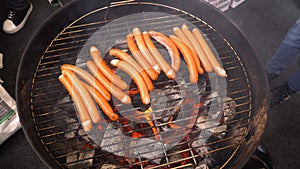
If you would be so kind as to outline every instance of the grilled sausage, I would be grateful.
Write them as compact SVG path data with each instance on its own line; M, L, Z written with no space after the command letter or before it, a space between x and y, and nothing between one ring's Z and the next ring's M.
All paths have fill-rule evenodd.
M90 54L94 62L100 70L105 77L115 85L124 90L128 89L128 85L118 76L114 74L114 73L106 63L102 57L100 52L95 46L91 46L90 49Z
M143 104L149 104L150 102L150 96L148 91L146 87L146 85L141 75L129 64L123 61L117 59L113 59L111 62L112 65L117 67L125 72L130 75L131 78L133 79L137 86L139 90L141 99Z
M88 90L91 95L93 98L95 100L102 110L111 120L116 121L120 118L119 117L116 113L115 114L112 108L108 102L102 95L98 90L96 90L92 87L85 83L83 83Z
M64 64L61 66L61 70L63 70L65 69L73 71L75 73L89 84L100 92L105 99L109 101L111 99L111 95L110 94L98 80L89 73L86 71L76 66L69 64Z
M194 36L195 36L199 43L202 47L213 69L217 74L218 75L222 77L227 77L226 71L221 67L213 52L211 50L203 36L200 31L200 30L195 28L192 32L193 32Z
M161 33L154 31L150 31L149 33L151 37L161 44L166 47L171 57L171 64L173 69L177 72L179 70L180 66L180 55L178 50L176 46L168 37Z
M196 65L196 64L192 55L192 53L189 48L189 47L185 45L182 41L175 36L174 35L170 35L170 38L175 44L178 48L182 54L184 58L187 65L188 69L190 73L190 82L193 83L197 83L198 79L198 71Z
M87 62L87 66L90 71L101 84L115 97L123 103L127 104L131 103L131 98L126 94L119 88L117 87L113 84L107 79L106 78L101 72L98 68L93 61L89 60Z
M97 108L91 96L85 87L82 83L72 71L68 70L62 70L62 74L65 75L72 84L73 88L73 90L76 90L81 98L86 107L91 118L94 123L98 123L100 120L100 116Z
M195 49L188 38L186 36L180 28L176 27L174 29L173 27L173 31L176 36L181 40L192 50L192 54L196 64L198 71L198 73L203 74L204 72L204 71L201 65L199 58Z
M182 30L189 40L191 41L192 45L195 49L202 64L202 65L206 72L212 72L212 66L211 66L209 61L208 60L208 59L205 54L202 48L192 33L187 26L187 25L184 24L182 27Z
M119 49L115 49L115 48L109 51L110 56L114 56L124 61L132 66L140 73L144 80L146 84L149 91L152 91L154 88L153 84L150 78L144 69L133 59L130 55L123 51Z
M152 80L156 80L158 78L158 74L156 72L150 65L146 59L145 61L145 59L139 50L134 41L133 34L131 33L130 32L127 36L126 40L127 40L128 47L130 51L136 60L140 65L141 66L145 69L146 73L149 75Z
M147 47L152 55L153 55L157 62L160 67L168 78L173 79L175 79L176 75L175 71L174 71L166 61L161 54L157 49L153 43L150 36L148 32L143 32L143 37L145 41Z
M87 132L91 131L92 127L92 122L89 114L81 98L81 97L75 89L74 91L74 89L71 82L65 77L67 76L61 75L60 75L58 79L63 85L71 96L77 110L79 118L81 122L81 124L85 132Z
M146 44L145 43L144 39L139 28L134 28L133 30L133 34L137 45L139 49L143 55L149 63L158 74L160 74L160 70L161 71L159 66L154 58L147 48Z

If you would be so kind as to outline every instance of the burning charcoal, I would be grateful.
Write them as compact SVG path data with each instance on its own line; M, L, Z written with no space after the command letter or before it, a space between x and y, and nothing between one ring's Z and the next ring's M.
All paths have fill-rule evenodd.
M207 116L203 115L197 118L197 122L196 125L199 129L209 131L207 132L214 133L221 133L226 131L227 127L227 126L223 124L224 125L220 125L221 123L217 121L211 120L207 120Z
M153 140L149 138L139 138L137 139L126 136L123 134L121 129L114 129L110 123L105 130L105 133L100 145L103 151L106 151L114 154L118 156L134 158L144 158L148 160L154 159L162 156L164 152L163 149L164 147L162 143L155 140Z
M93 162L93 158L92 157L94 156L95 152L95 150L91 150L89 151L81 152L78 154L73 154L69 156L67 156L66 161L68 163L67 167L70 168L77 168L91 166Z
M106 164L102 165L99 169L113 169L120 168L120 166L113 164Z
M171 84L173 85L166 85L159 89L160 90L155 90L158 92L151 92L152 95L156 95L155 96L151 96L152 100L152 109L154 110L153 114L154 118L158 118L161 117L160 121L163 122L168 122L171 117L176 115L180 109L183 102L183 97L184 99L183 92L181 92L176 84ZM155 111L158 110L164 110L163 112L159 111Z

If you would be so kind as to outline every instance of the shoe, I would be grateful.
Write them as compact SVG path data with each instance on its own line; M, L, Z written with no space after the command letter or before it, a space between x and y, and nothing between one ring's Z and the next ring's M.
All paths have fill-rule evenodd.
M270 91L271 102L270 107L272 107L278 104L285 102L290 99L292 95L296 93L296 91L291 90L287 82L284 83L284 84Z
M4 21L3 26L3 31L8 34L12 34L18 32L25 24L28 18L31 13L33 8L32 4L30 4L27 8L23 10L19 10L9 9L9 12L6 20Z

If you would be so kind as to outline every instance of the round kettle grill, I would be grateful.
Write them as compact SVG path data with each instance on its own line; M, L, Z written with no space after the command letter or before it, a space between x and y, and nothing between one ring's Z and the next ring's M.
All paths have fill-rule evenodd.
M161 1L154 0L102 1L84 0L86 1L74 1L55 13L48 19L44 23L32 38L25 51L20 64L17 79L17 102L19 115L22 126L27 138L41 159L51 168L205 168L242 168L253 153L261 138L266 121L266 114L268 107L268 97L263 93L268 90L266 79L258 63L255 55L248 41L238 28L221 13L205 3L197 0L189 0L188 2L167 0ZM87 69L84 63L89 59L88 48L93 45L102 50L105 61L110 61L111 57L104 53L114 46L126 51L127 47L124 39L134 26L146 31L153 30L159 31L167 35L172 34L172 29L186 23L190 28L196 27L203 33L211 48L228 74L226 78L217 77L214 73L206 73L200 77L196 85L188 82L188 72L183 60L177 80L170 80L160 76L158 80L154 81L155 90L151 94L151 106L153 110L153 121L160 135L160 139L156 140L149 125L142 121L134 122L131 111L150 109L141 104L139 98L133 98L133 103L129 107L115 101L110 102L111 106L118 109L119 114L126 122L118 122L110 121L103 115L105 126L100 130L94 127L93 131L88 133L84 132L77 117L76 110L68 93L58 80L60 73L60 66L67 63ZM138 132L142 134L142 138L132 138L132 132ZM130 78L120 72L116 71L131 84ZM167 122L172 117L172 124L180 126L173 128ZM164 54L165 59L170 63L170 58ZM164 97L160 96L162 92Z

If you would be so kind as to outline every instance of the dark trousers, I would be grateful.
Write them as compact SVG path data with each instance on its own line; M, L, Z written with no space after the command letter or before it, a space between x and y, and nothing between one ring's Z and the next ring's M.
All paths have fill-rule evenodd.
M6 3L7 7L15 10L23 10L27 8L30 4L28 0L6 0Z

